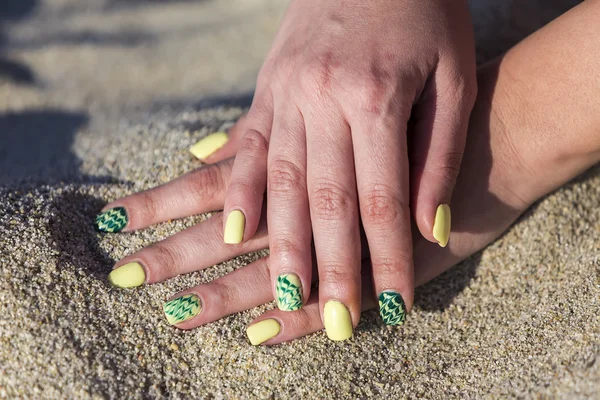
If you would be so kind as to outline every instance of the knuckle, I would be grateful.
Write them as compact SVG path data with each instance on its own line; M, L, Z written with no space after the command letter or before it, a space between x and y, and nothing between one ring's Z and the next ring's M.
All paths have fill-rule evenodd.
M224 187L221 177L220 169L215 165L210 165L193 172L192 179L189 180L189 191L193 194L194 198L204 201L209 201L213 200L218 196L222 194Z
M140 213L143 221L157 221L157 207L155 198L152 194L152 191L145 191L140 193L141 199L141 208Z
M402 208L407 205L393 194L393 190L389 187L385 185L377 185L363 196L363 203L361 215L364 224L391 226L399 222Z
M412 173L423 173L441 181L444 186L449 189L453 188L459 174L463 153L459 151L449 151L435 158L442 161L434 163L429 163L423 158L417 157L410 161L411 165L410 166Z
M254 198L254 195L256 191L251 184L245 181L236 180L229 185L228 193L228 197L231 196L235 199L250 199Z
M269 246L271 254L288 254L297 255L301 254L300 248L299 244L291 240L282 237L282 238L273 239L273 243Z
M390 113L396 113L398 103L406 97L408 99L409 85L404 83L402 86L404 90L398 92L399 83L399 79L397 75L390 66L381 66L373 63L368 72L362 74L357 78L348 83L352 87L353 91L357 96L357 105L363 113L370 114L377 116L383 116Z
M311 212L318 218L328 220L336 220L343 219L352 215L353 198L348 191L338 184L330 181L321 181L315 185L311 198Z
M253 156L262 156L267 152L268 148L268 144L266 139L264 135L255 129L248 129L245 133L241 141L240 148L241 149Z
M331 49L320 54L318 54L312 62L307 63L306 67L299 71L299 82L301 87L306 93L315 94L318 96L322 96L330 91L337 79L340 71L341 65L336 59Z
M353 264L351 263L328 262L319 267L319 281L344 287L358 285L361 279L360 272L357 268L348 267Z
M211 283L212 289L213 287L214 292L218 294L219 304L220 309L225 312L235 306L235 297L233 292L231 286L224 283L219 280L216 280Z
M312 85L317 85L326 87L329 86L331 77L331 69L326 63L319 61L309 64L308 66L304 71L302 75L306 81Z
M394 277L395 276L404 276L403 270L404 271L412 267L412 255L401 252L393 258L372 258L372 264L373 272L378 276Z
M358 84L357 92L359 95L359 103L361 111L362 111L368 114L376 115L383 115L388 111L391 101L390 97L391 97L389 90L378 82L372 79L367 79L357 83Z
M306 190L306 181L305 174L296 165L289 161L280 159L276 159L272 163L269 169L268 179L269 191L280 193L296 192Z
M441 178L445 186L449 188L453 187L458 177L460 171L460 167L462 158L462 152L448 152L440 159L445 160L438 164L433 167L435 169L434 174Z
M285 316L289 316L292 327L296 327L293 332L297 332L299 335L303 335L307 333L306 331L314 330L315 325L321 324L321 321L318 309L307 309L307 307L302 307L301 309L296 311L292 313L289 313Z
M462 97L467 101L467 103L472 105L475 101L477 96L478 91L477 80L475 79L464 79L459 82L459 93L462 93Z
M150 247L153 253L153 257L158 267L165 275L170 277L178 275L177 267L178 263L178 257L173 247L167 245L161 242L155 244Z
M478 90L477 89L477 80L460 75L458 75L446 85L445 89L441 90L440 95L441 98L446 100L455 107L469 113L476 99Z

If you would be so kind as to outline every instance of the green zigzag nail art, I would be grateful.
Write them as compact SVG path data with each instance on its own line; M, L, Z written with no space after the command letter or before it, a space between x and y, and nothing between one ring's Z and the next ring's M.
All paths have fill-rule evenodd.
M277 302L279 310L286 311L294 311L299 310L302 306L302 287L300 279L294 274L283 274L278 276L276 286Z
M201 306L199 297L195 295L184 295L167 302L163 305L163 309L169 324L174 325L188 320L198 315L201 311Z
M101 213L96 218L96 225L98 230L102 232L106 232L111 233L120 232L127 225L128 221L127 214L125 208L121 207L116 207Z
M405 322L406 316L406 307L404 301L399 293L391 291L381 292L379 296L379 304L380 314L382 319L386 325L401 325Z

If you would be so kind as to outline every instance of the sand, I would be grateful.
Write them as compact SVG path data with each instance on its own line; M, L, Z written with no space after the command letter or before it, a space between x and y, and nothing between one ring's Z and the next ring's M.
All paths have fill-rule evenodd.
M417 291L416 305L406 325L398 329L385 328L375 312L365 313L352 341L331 343L322 332L276 347L251 347L245 336L245 326L265 308L251 310L185 333L168 326L161 312L162 302L178 290L216 278L257 258L257 254L242 257L200 272L136 290L115 290L105 279L115 260L201 221L200 216L158 225L135 233L104 235L93 230L93 216L109 200L165 182L201 165L186 152L189 145L210 132L230 126L247 108L255 78L285 5L278 0L146 1L4 0L0 12L0 324L0 398L362 398L545 397L576 398L597 397L600 389L600 170L596 168L535 204L507 233L489 247ZM525 17L509 8L489 8L473 2L478 18L479 60L492 57L535 26L523 26ZM536 25L548 20L548 2L528 1L526 10L545 7ZM494 20L500 15L512 20L512 25Z

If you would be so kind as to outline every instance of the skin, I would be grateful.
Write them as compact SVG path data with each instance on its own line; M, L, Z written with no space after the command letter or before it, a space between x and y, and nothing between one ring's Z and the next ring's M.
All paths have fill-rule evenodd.
M459 222L454 225L453 239L447 248L441 248L414 233L415 286L424 284L498 237L525 210L535 201L600 161L600 86L600 75L595 73L600 52L597 43L600 31L600 0L588 0L545 27L512 49L502 58L481 68L478 73L479 95L470 121L465 156L451 205ZM222 241L222 214L218 214L200 224L121 260L116 267L131 261L141 261L147 273L147 284L205 268L238 255L267 247L269 240L264 220L260 223L253 238L238 246L225 245ZM168 184L118 200L105 207L125 206L130 214L129 232L155 223L221 208L231 180L232 159L225 159L187 174ZM190 329L273 300L268 256L211 282L180 293L196 293L202 300L203 312L198 316L177 326L184 329ZM269 311L257 319L275 318L281 322L281 333L263 344L270 345L287 341L324 329L320 314L319 293L313 293L303 308L297 312ZM363 310L375 307L370 258L363 252L362 268ZM221 152L215 158L228 156L227 152Z
M255 97L246 119L224 204L224 215L239 209L246 217L244 241L254 238L261 218L265 191L269 236L271 279L274 294L277 277L284 273L295 273L303 283L304 298L308 298L312 276L311 244L316 251L321 309L328 300L340 300L350 311L354 326L359 322L361 301L360 228L362 223L370 249L375 291L391 290L401 294L409 310L413 300L413 262L410 223L410 203L418 226L425 239L435 242L432 232L437 206L449 203L464 149L466 129L476 90L474 47L471 24L466 1L422 0L292 0L270 51L258 77ZM407 134L409 118L414 128Z

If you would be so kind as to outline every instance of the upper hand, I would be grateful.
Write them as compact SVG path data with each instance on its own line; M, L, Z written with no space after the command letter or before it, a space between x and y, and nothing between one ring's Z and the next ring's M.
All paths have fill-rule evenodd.
M443 246L447 243L450 225L448 205L462 157L468 118L476 92L474 48L466 1L418 0L293 0L258 78L255 97L238 142L232 142L222 150L227 153L234 146L239 147L224 207L225 242L237 243L249 240L256 234L266 190L272 289L282 309L295 310L308 298L312 279L311 240L313 236L318 266L320 308L329 336L336 340L348 338L359 319L361 299L361 263L359 226L362 221L370 249L375 293L392 292L401 297L397 310L383 317L386 323L399 323L412 304L414 283L412 257L410 211L423 237Z

